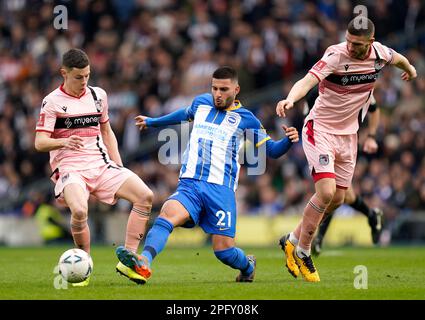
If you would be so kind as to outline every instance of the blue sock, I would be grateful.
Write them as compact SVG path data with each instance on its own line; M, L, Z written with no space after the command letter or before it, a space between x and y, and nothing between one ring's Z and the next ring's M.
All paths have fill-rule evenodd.
M213 251L218 259L225 264L235 269L240 269L243 275L249 275L253 272L254 268L249 262L243 251L239 248L235 247L232 247L227 249L218 251Z
M146 237L145 244L142 253L148 260L150 265L155 256L158 255L162 251L165 246L167 241L170 234L173 230L173 225L167 220L159 216L155 221L152 227L148 233Z

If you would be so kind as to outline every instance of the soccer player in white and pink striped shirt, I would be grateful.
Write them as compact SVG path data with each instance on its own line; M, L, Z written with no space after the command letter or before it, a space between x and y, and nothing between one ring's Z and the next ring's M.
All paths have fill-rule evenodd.
M305 207L302 220L294 231L281 238L280 242L286 256L286 265L292 276L297 277L300 272L307 281L316 282L321 280L311 257L311 243L318 226L325 212L331 212L343 203L345 191L351 184L355 166L357 151L358 118L364 119L371 101L374 85L382 68L387 65L393 65L404 71L401 76L402 80L408 81L416 78L416 70L405 57L380 43L375 41L374 34L375 27L372 21L364 17L357 17L350 22L346 34L346 41L329 47L320 61L315 64L305 77L297 82L290 91L287 98L278 102L276 112L279 117L286 117L285 112L308 93L315 85L319 84L319 96L305 120L302 135L303 146L309 165L310 172L315 183L315 193Z
M153 193L137 175L124 167L120 155L116 138L109 123L107 93L101 88L88 86L90 71L89 59L84 51L77 49L71 49L63 55L62 66L60 70L64 80L63 84L44 98L42 104L38 122L36 128L35 147L38 152L50 152L50 164L53 172L51 177L55 184L54 193L58 202L70 208L71 214L71 230L76 247L90 253L90 233L88 223L88 201L90 194L106 204L115 204L118 198L126 199L133 204L127 224L125 247L136 253L140 241L145 234L151 211L153 197ZM116 270L130 278L137 280L139 276L130 269L119 263ZM88 279L80 285L88 285Z

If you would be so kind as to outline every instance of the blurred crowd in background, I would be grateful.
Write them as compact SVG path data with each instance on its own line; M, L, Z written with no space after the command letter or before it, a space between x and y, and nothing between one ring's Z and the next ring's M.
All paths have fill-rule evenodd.
M32 197L34 188L49 177L48 153L36 153L33 146L35 126L43 97L63 83L59 71L62 54L71 47L83 48L89 56L91 65L90 85L103 87L108 94L111 124L117 137L125 165L137 173L155 192L154 210L158 210L177 185L179 165L160 165L157 150L160 144L151 132L139 133L133 121L134 115L160 116L190 104L195 95L210 91L211 74L220 65L230 65L238 69L242 103L259 117L271 136L276 139L283 137L282 122L302 128L304 101L300 101L284 121L276 117L275 104L285 97L294 82L303 76L320 57L328 46L343 41L347 24L352 19L355 4L360 3L367 6L369 16L376 25L376 39L405 55L419 72L417 80L410 83L401 82L399 69L386 67L377 83L375 96L382 115L377 137L380 151L374 156L360 152L353 186L371 207L381 207L390 225L397 217L425 208L425 103L424 99L425 85L425 2L418 0L377 1L321 0L269 0L191 0L183 1L161 0L84 0L66 1L2 0L0 4L0 202L11 201L16 204L7 211L24 215L32 212L22 194ZM279 160L268 160L266 175L248 176L245 169L241 170L238 198L239 214L299 214L314 190L300 142ZM66 6L68 15L67 30L56 30L53 25L53 8L58 5ZM114 210L128 210L126 203L119 203ZM360 143L364 140L365 132L360 130ZM48 184L48 191L52 191L54 185Z

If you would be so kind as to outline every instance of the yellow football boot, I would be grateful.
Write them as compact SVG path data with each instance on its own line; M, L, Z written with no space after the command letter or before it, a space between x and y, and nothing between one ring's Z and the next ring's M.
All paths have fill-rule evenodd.
M293 277L297 278L297 275L298 277L300 271L298 266L294 258L295 252L295 246L289 240L289 234L284 236L279 240L279 243L286 256L286 266L288 270L288 271Z
M123 263L119 262L116 267L116 271L122 275L130 279L130 280L139 284L143 284L146 283L147 279L137 273L130 268L124 265Z
M118 263L116 270L123 275L127 277L132 281L138 284L145 284L150 277L152 273L151 269L149 268L149 264L146 257L137 254L133 252L122 246L121 246L116 249L116 254L120 263Z
M88 278L81 282L76 283L72 283L72 286L75 287L84 287L89 285L90 277L90 275Z
M316 268L315 268L312 258L311 260L311 255L307 256L306 255L302 253L303 257L301 259L296 252L294 252L294 256L295 260L304 279L309 282L319 282L320 278Z

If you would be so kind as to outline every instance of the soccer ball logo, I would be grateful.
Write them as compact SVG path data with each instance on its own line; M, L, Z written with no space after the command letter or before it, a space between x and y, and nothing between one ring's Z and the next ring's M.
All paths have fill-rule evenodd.
M70 283L76 283L81 282L85 280L89 277L93 270L93 263L92 259L88 253L80 249L70 249L62 254L59 260L59 272L64 279L65 280Z

